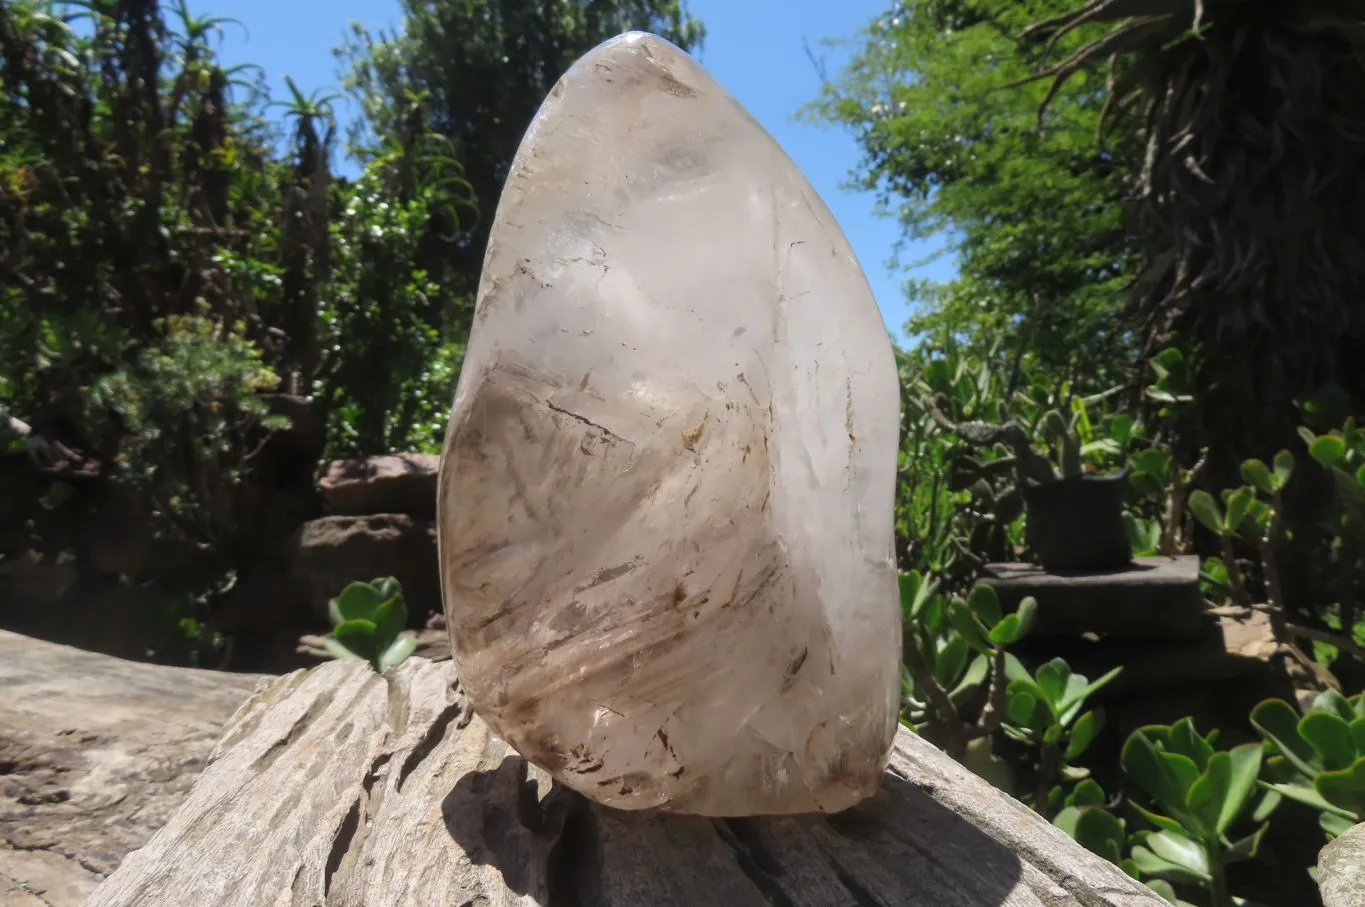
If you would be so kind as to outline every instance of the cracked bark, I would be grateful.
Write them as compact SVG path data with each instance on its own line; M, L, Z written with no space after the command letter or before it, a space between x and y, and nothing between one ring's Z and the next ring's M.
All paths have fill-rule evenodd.
M143 849L131 854L88 903L89 907L133 906L394 907L465 904L561 907L718 904L759 907L874 907L1161 907L1165 903L1022 806L976 778L923 741L903 731L879 796L839 815L724 820L608 810L589 803L526 763L470 712L454 681L452 664L412 659L382 678L358 662L332 663L279 679L259 691L233 717L206 770L182 806ZM269 753L269 770L256 770Z

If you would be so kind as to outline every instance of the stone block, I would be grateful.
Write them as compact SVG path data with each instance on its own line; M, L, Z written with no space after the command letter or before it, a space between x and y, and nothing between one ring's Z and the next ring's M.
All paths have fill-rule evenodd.
M379 456L333 462L319 484L319 489L328 512L333 515L346 516L381 514L404 514L429 520L435 517L437 481L440 459L437 455L406 453Z
M982 581L996 589L1005 611L1013 611L1024 597L1034 596L1040 609L1034 635L1077 635L1089 632L1103 635L1156 638L1197 636L1211 625L1199 587L1199 559L1194 556L1137 558L1130 566L1113 570L1049 572L1029 563L997 563L987 565Z
M349 583L393 575L402 585L412 627L421 626L431 611L440 611L441 605L435 531L433 523L401 514L378 514L366 516L329 516L308 522L301 529L292 573L305 592L311 614L326 623L327 603Z

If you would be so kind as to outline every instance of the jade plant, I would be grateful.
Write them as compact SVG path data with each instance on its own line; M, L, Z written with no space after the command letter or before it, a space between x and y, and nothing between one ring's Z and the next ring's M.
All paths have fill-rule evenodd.
M1191 370L1191 363L1183 346L1173 341L1154 355L1148 362L1154 380L1144 391L1146 398L1170 410L1193 402L1195 384Z
M1138 877L1139 873L1132 861L1124 857L1128 839L1125 822L1106 808L1109 799L1101 786L1094 779L1086 778L1077 783L1071 792L1061 799L1053 823L1090 851L1125 869L1131 876ZM1055 794L1060 794L1060 787L1055 789Z
M1332 690L1320 694L1306 714L1301 715L1291 704L1277 698L1261 702L1252 712L1250 721L1266 742L1269 756L1262 786L1276 796L1300 802L1318 810L1320 825L1330 839L1338 836L1354 824L1365 821L1365 693L1348 698Z
M1136 505L1124 517L1135 556L1184 554L1191 548L1187 529L1188 499L1207 464L1206 452L1200 451L1188 465L1179 461L1159 427L1155 434L1131 453L1126 464L1130 486L1137 496ZM1155 426L1169 425L1194 398L1189 357L1177 342L1160 350L1147 362L1154 380L1144 391L1145 399L1158 405L1152 421Z
M1103 710L1084 708L1087 698L1117 677L1122 669L1115 669L1093 682L1073 672L1063 659L1052 659L1032 673L1007 649L1030 632L1037 619L1037 600L1025 597L1013 613L1004 613L995 589L980 583L965 596L944 596L935 583L913 571L901 575L904 636L903 721L941 746L945 751L1003 789L1015 789L1013 769L993 753L993 737L998 731L1026 747L1034 761L1034 786L1030 799L1037 811L1051 813L1061 808L1063 798L1057 781L1073 782L1087 777L1087 771L1073 764L1091 745L1103 727Z
M1195 518L1219 539L1221 557L1215 567L1217 577L1225 575L1234 601L1245 606L1253 606L1253 595L1235 556L1234 545L1239 539L1253 546L1259 554L1266 577L1266 608L1279 619L1284 608L1278 580L1277 551L1283 532L1281 524L1282 494L1294 472L1294 458L1288 450L1282 450L1275 456L1272 467L1259 460L1244 461L1241 470L1245 485L1223 492L1221 503L1205 490L1195 491L1189 497L1188 506Z
M416 648L415 637L401 635L407 624L407 610L400 583L391 576L365 582L351 583L335 598L329 602L329 615L334 628L323 642L328 651L337 659L363 659L381 673L405 660Z
M1205 888L1213 907L1231 907L1235 902L1228 889L1226 868L1231 864L1254 858L1269 824L1263 820L1274 804L1264 800L1249 814L1262 764L1262 744L1250 743L1223 752L1216 748L1217 731L1205 736L1198 733L1191 719L1185 718L1172 725L1154 725L1141 728L1131 734L1122 751L1121 764L1125 777L1150 798L1155 808L1149 810L1131 802L1132 809L1152 828L1130 835L1131 856L1120 864L1177 904L1171 883ZM1233 833L1249 818L1261 824L1241 837Z
M1025 599L1014 613L1004 615L994 589L981 583L973 588L966 597L942 595L935 584L916 571L901 574L900 585L903 620L903 717L912 728L939 742L950 755L962 761L971 743L991 737L1000 727L1005 713L1008 666L1006 648L1026 636L1036 619L1037 605L1032 598ZM985 703L975 721L968 721L962 714L984 684L989 687Z
M1294 537L1284 523L1284 492L1295 472L1295 459L1288 450L1280 450L1270 466L1255 458L1242 463L1243 486L1222 492L1221 501L1201 490L1190 495L1189 510L1219 540L1221 557L1206 558L1200 570L1207 590L1216 596L1227 595L1238 605L1267 612L1276 641L1289 644L1293 637L1305 638L1365 657L1365 651L1352 637L1358 611L1354 582L1349 579L1337 589L1336 620L1341 632L1298 625L1288 621L1291 610L1281 580L1280 564L1283 546ZM1336 525L1330 528L1333 538L1327 558L1345 569L1346 576L1359 576L1365 566L1365 510L1365 431L1357 430L1348 419L1344 429L1320 436L1304 428L1302 433L1311 458L1334 478L1339 508ZM1239 541L1254 549L1253 567L1259 567L1260 584L1255 588L1234 548ZM1293 646L1289 652L1315 674L1324 670Z
M1073 764L1089 748L1103 728L1104 713L1101 708L1085 709L1087 699L1119 676L1123 668L1116 667L1093 682L1083 675L1074 673L1064 659L1055 658L1038 667L1031 675L1016 663L1013 670L1007 665L1006 709L1002 730L1009 737L1032 748L1036 752L1034 804L1041 811L1047 806L1055 807L1060 793L1056 785L1057 780L1076 781L1085 778L1089 773Z
M1339 428L1318 435L1306 426L1300 429L1300 435L1311 456L1332 478L1340 510L1333 533L1339 539L1337 555L1349 574L1358 576L1365 571L1365 427L1358 426L1354 418L1346 418ZM1360 611L1354 590L1349 583L1340 592L1337 615L1339 627L1343 635L1350 641Z
M1354 418L1348 418L1341 427L1323 434L1317 434L1307 427L1302 427L1299 433L1311 456L1332 475L1340 498L1349 513L1355 516L1365 515L1365 427L1357 426Z
M1206 464L1203 453L1190 468L1181 468L1171 450L1156 443L1133 452L1127 463L1129 482L1139 501L1150 502L1144 515L1137 511L1126 516L1135 555L1175 555L1188 551L1190 544L1187 529L1188 500Z

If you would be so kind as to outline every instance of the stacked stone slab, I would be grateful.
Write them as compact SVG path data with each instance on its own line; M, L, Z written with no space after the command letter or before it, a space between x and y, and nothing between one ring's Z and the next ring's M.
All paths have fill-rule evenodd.
M325 619L328 601L348 583L392 575L401 582L413 621L424 621L430 613L441 611L434 522L439 456L408 453L333 462L318 485L327 514L301 526L294 572L308 588L311 612Z
M414 629L441 609L434 524L438 456L406 453L331 462L316 486L322 515L307 514L271 562L257 562L244 573L217 613L219 624L234 635L233 666L240 670L281 671L315 664L316 646L299 648L300 637L314 637L328 630L327 603L349 583L392 575L402 583Z
M1033 596L1039 604L1037 627L1018 653L1030 663L1063 656L1076 672L1094 678L1119 665L1124 673L1100 694L1110 718L1110 738L1120 740L1137 727L1151 723L1168 723L1190 714L1202 728L1243 726L1252 705L1268 696L1294 696L1279 663L1267 616L1259 612L1209 609L1199 588L1199 560L1196 556L1138 558L1127 568L1111 571L1050 573L1030 564L1006 563L988 565L983 581L995 588L1005 609L1012 611L1025 596Z

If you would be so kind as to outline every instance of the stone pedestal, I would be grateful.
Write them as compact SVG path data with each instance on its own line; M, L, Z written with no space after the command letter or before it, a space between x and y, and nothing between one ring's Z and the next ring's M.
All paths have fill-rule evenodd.
M1037 628L1012 651L1029 667L1056 657L1064 658L1075 672L1094 679L1117 666L1124 671L1093 699L1108 712L1107 729L1088 757L1099 763L1117 760L1122 741L1137 727L1154 723L1166 724L1189 715L1204 732L1215 727L1251 732L1245 717L1261 698L1292 698L1293 690L1279 658L1267 614L1239 609L1210 609L1200 593L1197 556L1138 558L1128 568L1100 572L1049 572L1028 563L989 564L982 581L996 589L1004 610L1013 610L1024 597L1033 596L1038 604Z
M1072 636L1086 633L1137 638L1198 636L1210 626L1199 587L1199 559L1195 556L1139 558L1123 569L1096 572L1082 571L1048 572L1035 565L1022 563L988 564L982 582L995 588L1005 611L1013 610L1024 597L1033 596L1040 607L1034 635Z

